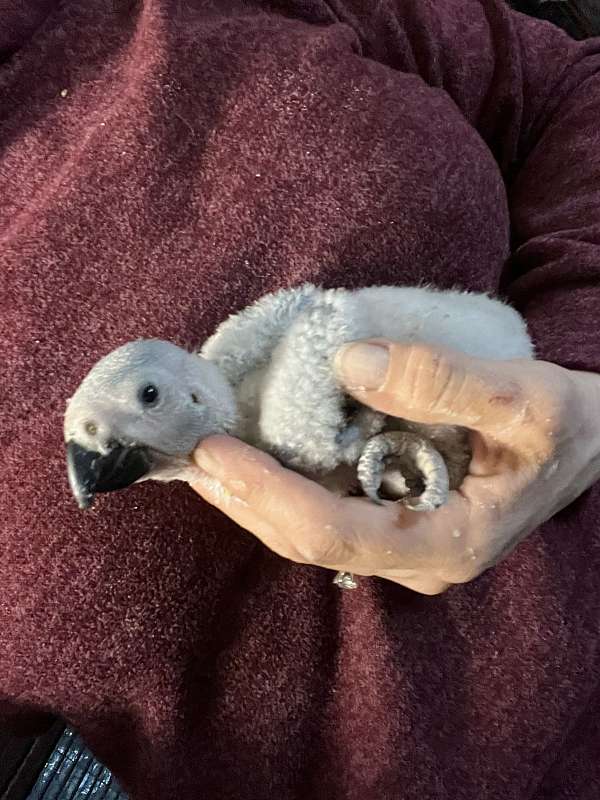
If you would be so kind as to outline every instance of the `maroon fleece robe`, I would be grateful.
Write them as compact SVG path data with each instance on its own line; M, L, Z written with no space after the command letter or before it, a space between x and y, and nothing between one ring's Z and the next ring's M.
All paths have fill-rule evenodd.
M541 356L571 368L600 369L600 40L577 44L557 29L511 12L500 0L281 0L270 3L218 0L3 0L0 22L0 272L1 421L0 498L0 695L4 719L22 723L45 711L59 712L76 727L136 800L213 800L596 800L600 795L600 497L598 485L532 535L505 561L473 582L429 599L380 579L363 579L357 592L339 592L327 570L288 563L268 550L181 484L146 484L102 498L89 514L79 511L66 486L61 422L66 399L98 357L132 337L155 336L198 345L223 318L268 291L310 280L336 286L423 282L503 293L526 315Z

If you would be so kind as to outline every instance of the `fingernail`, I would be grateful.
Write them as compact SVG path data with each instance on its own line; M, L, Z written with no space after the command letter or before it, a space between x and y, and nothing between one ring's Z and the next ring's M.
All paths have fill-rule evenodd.
M357 390L370 389L378 389L385 381L389 364L389 352L387 346L378 344L357 343L346 345L337 352L334 362L334 367L339 377L348 388Z
M194 451L194 459L197 465L208 474L215 476L220 475L222 470L222 464L207 448L201 445Z

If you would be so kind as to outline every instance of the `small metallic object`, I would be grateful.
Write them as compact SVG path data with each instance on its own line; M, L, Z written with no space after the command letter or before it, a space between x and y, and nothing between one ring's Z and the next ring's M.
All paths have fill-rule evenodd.
M340 588L347 589L356 589L358 586L358 584L352 573L343 571L339 571L332 582Z

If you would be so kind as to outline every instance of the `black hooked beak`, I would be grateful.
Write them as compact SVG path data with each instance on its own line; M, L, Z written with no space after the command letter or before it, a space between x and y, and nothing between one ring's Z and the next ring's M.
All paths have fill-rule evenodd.
M152 466L152 461L148 448L141 446L127 446L116 444L105 454L85 449L72 440L67 443L67 462L69 483L73 494L80 508L85 509L90 507L96 493L110 492L126 488L149 472Z

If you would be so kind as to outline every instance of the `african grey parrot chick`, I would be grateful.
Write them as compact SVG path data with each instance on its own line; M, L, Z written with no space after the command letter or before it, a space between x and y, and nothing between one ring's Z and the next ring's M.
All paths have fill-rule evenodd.
M89 507L96 493L117 490L141 480L198 479L191 455L200 441L211 433L226 432L270 453L286 464L344 495L361 490L378 503L382 497L404 500L413 510L431 510L446 502L449 490L458 487L466 474L470 457L466 430L447 426L426 426L391 418L356 403L343 392L334 375L333 358L344 342L377 337L451 347L473 356L492 359L529 358L534 354L524 322L514 309L485 295L422 288L374 287L359 290L323 289L309 284L269 294L223 322L197 354L160 340L137 340L112 351L94 366L68 403L65 418L69 482L80 507ZM339 573L335 581L344 587L356 585L347 573Z

